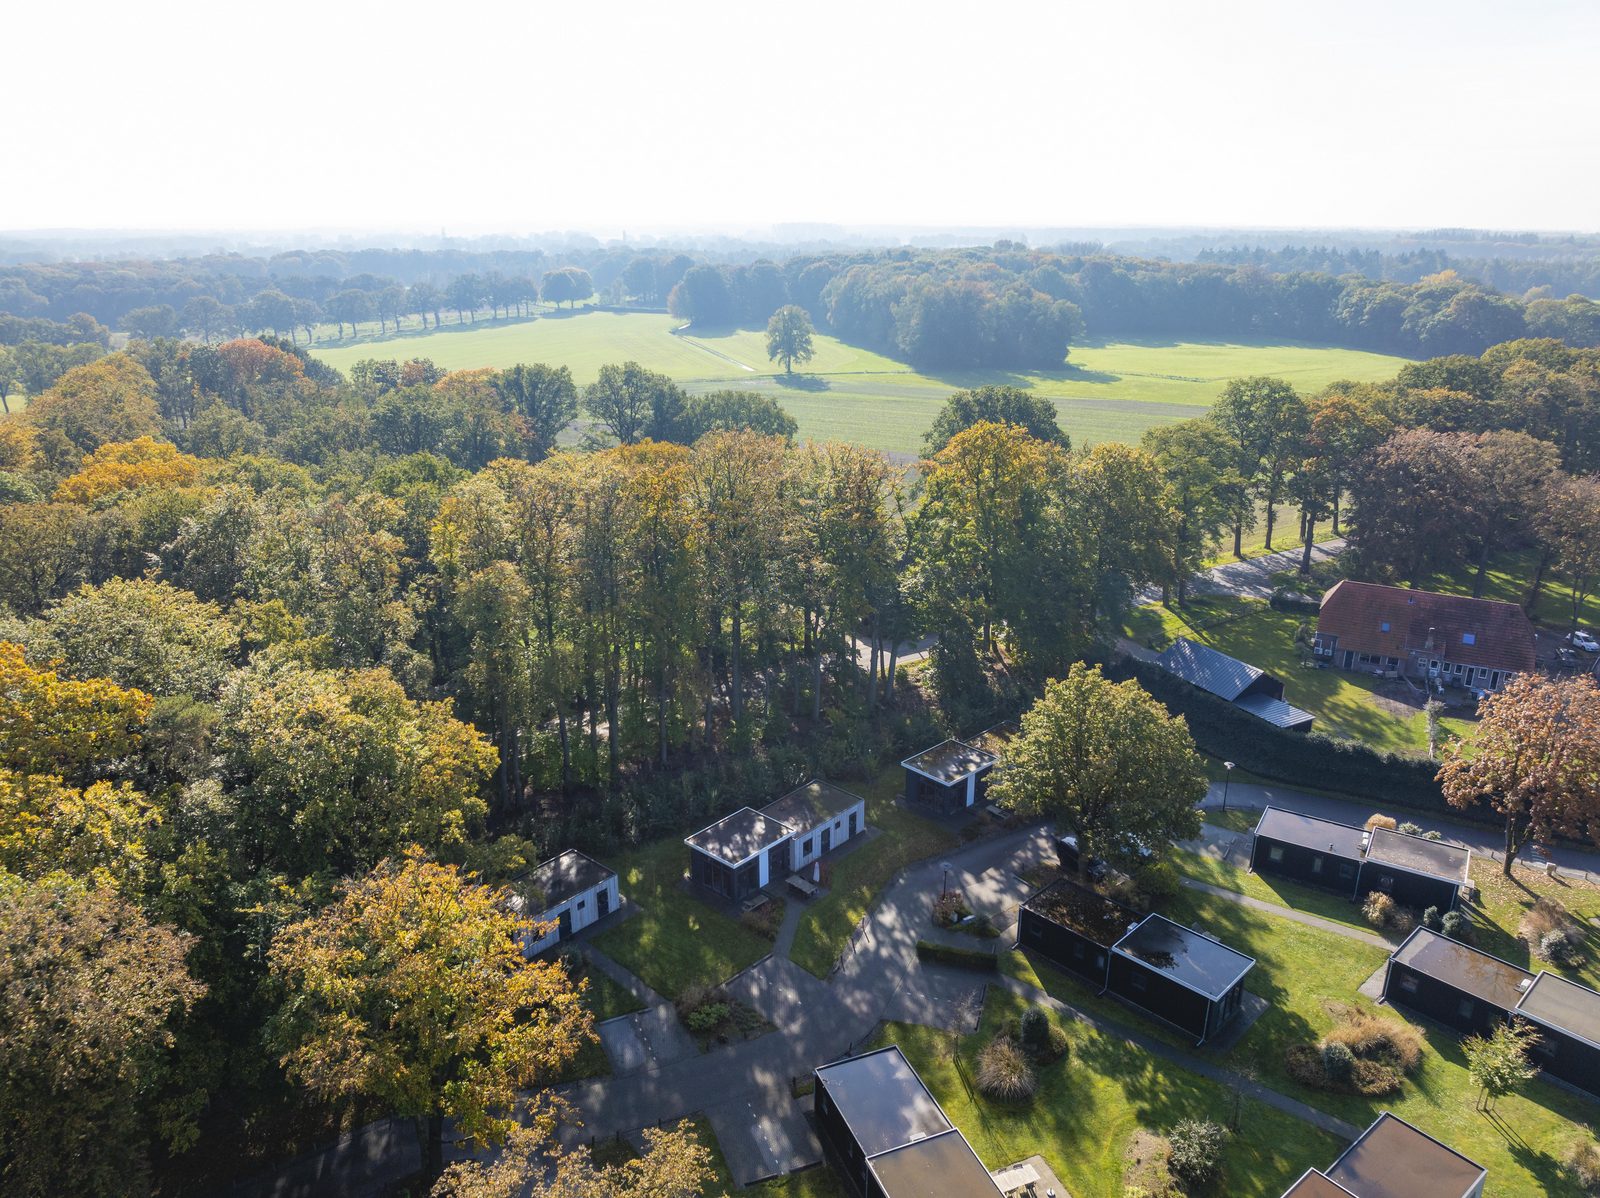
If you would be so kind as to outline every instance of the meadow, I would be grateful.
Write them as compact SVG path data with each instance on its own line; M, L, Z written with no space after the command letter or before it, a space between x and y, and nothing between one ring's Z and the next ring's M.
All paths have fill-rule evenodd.
M1029 387L1055 402L1062 424L1077 445L1137 440L1146 428L1198 414L1213 402L1228 379L1249 373L1281 376L1306 393L1337 379L1378 380L1392 377L1406 360L1380 354L1303 344L1194 342L1151 340L1074 345L1067 366L1056 371L919 373L901 361L818 334L815 359L789 377L766 358L763 333L754 329L677 334L678 320L665 314L581 310L524 320L480 321L316 345L314 354L341 370L366 357L428 357L444 368L505 367L522 361L568 365L580 385L593 380L603 364L631 360L670 377L694 393L737 386L773 394L798 422L802 438L847 440L909 457L920 452L922 435L950 391L994 382Z

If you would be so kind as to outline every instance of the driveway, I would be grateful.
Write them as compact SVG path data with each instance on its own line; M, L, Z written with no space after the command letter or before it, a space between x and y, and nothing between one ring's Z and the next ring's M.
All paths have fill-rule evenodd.
M1272 575L1289 569L1298 569L1303 553L1303 546L1297 546L1241 561L1226 562L1197 573L1190 581L1188 590L1189 596L1228 595L1268 600L1273 594ZM1332 538L1313 544L1312 560L1314 564L1328 560L1342 553L1346 547L1345 538ZM1136 596L1135 603L1144 606L1160 600L1160 588L1147 588Z

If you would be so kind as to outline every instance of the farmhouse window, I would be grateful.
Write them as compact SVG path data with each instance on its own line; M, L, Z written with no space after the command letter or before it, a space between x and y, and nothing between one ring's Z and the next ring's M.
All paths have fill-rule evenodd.
M1269 849L1269 860L1274 863L1281 863L1284 858L1284 850L1282 846L1273 845Z
M1476 638L1475 633L1468 632L1462 634L1462 643L1465 645L1476 645Z
M1390 622L1386 621L1380 623L1380 631L1384 633L1389 633L1391 630Z

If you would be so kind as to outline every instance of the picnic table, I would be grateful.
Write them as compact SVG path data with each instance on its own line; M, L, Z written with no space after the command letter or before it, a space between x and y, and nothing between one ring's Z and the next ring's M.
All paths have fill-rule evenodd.
M1003 1193L1009 1194L1036 1185L1040 1179L1038 1172L1030 1165L1023 1163L1001 1170L993 1175L994 1181Z
M818 887L798 873L793 873L787 879L788 885L804 899L813 898L818 892Z
M770 901L768 895L763 892L758 892L743 900L741 905L743 911L747 913L755 911L766 905Z

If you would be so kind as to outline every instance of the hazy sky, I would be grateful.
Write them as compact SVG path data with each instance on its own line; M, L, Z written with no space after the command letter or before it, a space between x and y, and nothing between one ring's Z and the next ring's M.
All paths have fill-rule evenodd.
M1597 230L1600 219L1600 4L1589 0L1355 0L1016 2L678 0L674 3L286 0L270 3L22 3L6 7L5 125L0 228L87 227L507 231L746 227L793 221L919 225L1049 225L1458 226Z

